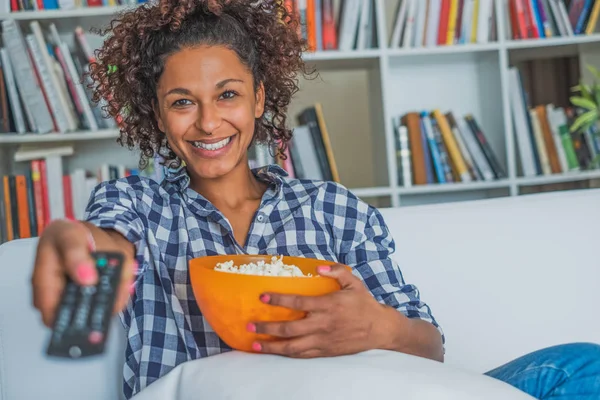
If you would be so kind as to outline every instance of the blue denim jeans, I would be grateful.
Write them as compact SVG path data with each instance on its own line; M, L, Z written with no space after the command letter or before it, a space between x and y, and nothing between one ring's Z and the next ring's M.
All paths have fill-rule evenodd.
M488 372L485 375L501 380L525 392L538 399L569 400L600 400L600 345L588 343L573 343L546 348L526 355Z

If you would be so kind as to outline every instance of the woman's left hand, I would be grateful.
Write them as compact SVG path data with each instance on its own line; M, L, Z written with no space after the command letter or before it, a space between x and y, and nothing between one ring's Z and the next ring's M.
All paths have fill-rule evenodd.
M343 265L337 264L330 267L319 267L319 274L337 279L342 289L329 295L314 297L265 293L260 300L268 304L307 312L306 317L300 320L285 322L256 322L248 325L249 331L276 336L281 339L275 341L263 341L254 343L253 347L255 351L297 358L308 358L352 354L372 349L387 347L390 335L398 332L390 332L390 317L399 322L394 327L406 325L402 314L377 302L362 282Z

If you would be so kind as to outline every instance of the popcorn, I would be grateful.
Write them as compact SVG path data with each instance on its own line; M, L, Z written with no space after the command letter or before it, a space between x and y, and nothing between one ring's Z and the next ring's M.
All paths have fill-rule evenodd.
M303 273L297 266L284 264L282 260L283 256L278 257L273 256L270 263L261 260L257 263L243 264L239 266L235 266L233 260L217 264L214 269L217 271L249 275L272 276L308 277L312 276L311 274L305 275Z

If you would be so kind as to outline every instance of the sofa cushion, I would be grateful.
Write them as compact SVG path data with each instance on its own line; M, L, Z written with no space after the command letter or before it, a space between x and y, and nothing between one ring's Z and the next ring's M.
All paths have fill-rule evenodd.
M260 399L265 400L341 400L398 399L426 400L527 400L531 397L507 384L486 376L462 371L434 361L395 352L376 350L349 356L303 360L267 355L232 352L184 363L134 396L134 400L157 400L161 399L184 400L190 399L233 400Z
M480 201L385 209L381 211L396 243L396 258L407 282L416 284L424 301L428 303L446 335L446 363L477 372L484 372L515 358L538 349L568 342L587 342L600 343L600 318L595 318L600 300L600 265L597 248L600 244L600 190L590 189L581 191L549 193Z

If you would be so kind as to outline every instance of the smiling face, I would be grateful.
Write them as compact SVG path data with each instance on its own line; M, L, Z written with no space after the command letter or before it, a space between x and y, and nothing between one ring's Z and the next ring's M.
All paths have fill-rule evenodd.
M181 50L171 55L166 59L164 69L158 83L155 110L159 129L166 134L170 147L177 156L186 163L188 171L193 179L213 179L222 177L239 167L248 167L247 150L253 138L256 118L260 118L264 110L264 88L262 84L255 90L252 74L245 65L241 63L235 52L222 46L200 46Z

